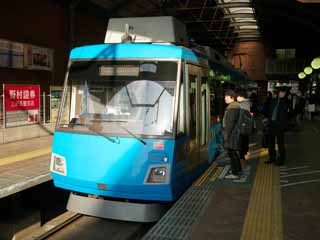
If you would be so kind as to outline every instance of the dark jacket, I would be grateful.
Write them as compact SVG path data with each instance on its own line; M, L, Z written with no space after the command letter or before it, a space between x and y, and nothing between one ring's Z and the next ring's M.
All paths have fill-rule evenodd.
M288 106L286 101L284 98L280 100L277 112L277 116L275 121L272 121L272 119L273 111L277 104L278 98L274 99L273 99L270 105L269 104L266 114L267 112L267 117L271 126L275 128L277 130L283 131L287 130L288 126Z
M251 103L249 99L244 99L243 101L239 102L240 106L240 109L242 109L250 112L251 107Z
M240 149L239 138L239 130L237 126L238 120L239 119L240 105L238 102L232 102L227 106L223 119L223 129L224 147L227 149L231 149L236 150Z

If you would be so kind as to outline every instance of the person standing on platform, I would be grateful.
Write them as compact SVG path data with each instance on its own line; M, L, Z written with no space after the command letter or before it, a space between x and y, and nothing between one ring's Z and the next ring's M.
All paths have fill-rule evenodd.
M295 109L296 109L296 121L297 127L300 127L302 122L304 112L305 102L305 101L302 95L301 91L297 91L297 101Z
M243 89L239 89L236 91L237 97L236 101L240 104L240 108L242 111L246 111L251 114L250 112L251 104L251 103L249 99L247 99L247 92ZM242 164L243 167L245 164L245 155L248 153L249 149L249 135L241 135L240 133L240 139L239 137L240 143L240 161Z
M234 100L236 100L236 93L232 90L227 90L225 94L225 101L228 106L225 111L222 124L223 131L224 147L226 150L231 161L231 169L232 173L224 177L227 179L231 179L233 180L241 178L239 175L242 169L241 168L240 160L238 152L240 148L239 141L239 129L237 125L239 116L240 108L240 104Z
M268 146L269 160L264 162L268 164L273 163L277 165L283 165L285 160L285 155L284 134L287 129L288 125L288 108L287 103L285 99L286 91L284 88L280 88L278 93L278 97L272 101L267 111L267 116L269 121L268 134ZM276 139L279 151L279 155L276 159L275 143Z

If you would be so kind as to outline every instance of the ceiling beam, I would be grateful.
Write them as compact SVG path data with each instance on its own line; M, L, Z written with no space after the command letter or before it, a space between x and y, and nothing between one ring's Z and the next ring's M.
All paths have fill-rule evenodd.
M237 35L237 34L230 36L221 37L217 37L217 35L212 33L207 33L200 34L200 33L194 36L192 35L189 35L194 38L203 39L212 39L220 41L220 43L224 44L228 44L224 41L237 38L239 38ZM244 35L241 37L245 37L247 36L256 38L260 38L260 35L253 34L252 36L248 35L244 36Z
M231 22L229 26L231 27L240 26L238 27L243 26L256 26L258 25L257 22L243 21L245 22Z
M207 7L206 8L207 2L209 0L204 0L204 1L201 12L199 18L200 20L202 18L204 11Z
M252 13L232 13L230 14L225 14L223 18L225 19L240 18L250 18L255 19L255 15Z
M259 28L259 27L257 23L255 22L232 22L226 27L230 28L237 27L244 27L249 26L247 27L254 26L258 26L258 30ZM184 21L185 24L190 24L205 23L209 23L213 20L195 20L193 21ZM225 22L228 20L214 20L214 22ZM211 31L210 29L209 31ZM227 32L227 29L226 30Z
M183 21L183 23L187 24L202 23L211 23L212 21L215 22L225 22L229 20L223 19L215 19L213 20L191 20Z
M244 38L236 39L236 42L250 42L255 41L253 42L260 41L261 41L261 38L255 38L257 37L251 38L253 37L247 37L249 38Z
M175 8L173 8L174 10L181 11L189 11L196 10L211 9L211 10L229 8L253 8L251 3L242 2L228 3L219 4L215 6L206 6L206 1L205 1L203 6L197 6L189 7L183 6Z
M229 3L220 3L216 6L212 8L253 8L252 5L252 3L248 2L231 2Z
M197 29L195 30L190 30L189 28L188 32L192 33L213 32L225 32L232 31L236 33L248 32L259 33L260 31L260 29L252 29L248 28L238 29L234 29L231 27L226 27L228 28L217 29L213 29L206 31L202 31Z
M240 34L236 36L237 39L246 38L261 38L261 35L259 34Z
M320 3L320 0L295 0L301 3Z
M253 34L260 34L260 31L255 29L251 30L252 29L235 29L234 31L235 33L244 34L248 34L246 33Z

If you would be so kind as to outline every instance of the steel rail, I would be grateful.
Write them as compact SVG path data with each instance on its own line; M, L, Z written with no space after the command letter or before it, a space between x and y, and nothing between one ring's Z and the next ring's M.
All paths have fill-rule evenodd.
M68 216L64 219L63 219L54 226L51 228L42 233L34 238L34 240L42 240L47 238L55 233L59 231L76 220L83 216L82 214L74 213L69 216ZM63 216L61 215L56 218Z

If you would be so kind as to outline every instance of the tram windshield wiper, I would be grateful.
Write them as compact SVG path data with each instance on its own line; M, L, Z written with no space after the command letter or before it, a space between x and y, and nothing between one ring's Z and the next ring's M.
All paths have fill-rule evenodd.
M108 122L112 122L116 123L117 127L118 126L125 131L130 135L138 140L143 144L146 145L146 142L141 138L136 135L126 128L120 124L118 123L126 123L129 121L121 120L114 120L100 119L96 119L94 120L90 120L93 121L97 121Z
M117 125L133 137L140 141L142 144L146 145L146 142L141 138L140 138L136 135L123 126L122 126L119 124L117 124Z
M72 125L82 126L87 127L89 131L105 138L111 142L114 143L116 143L116 140L115 140L110 137L99 132L95 131L90 128L91 126L87 124L76 123L72 123Z

